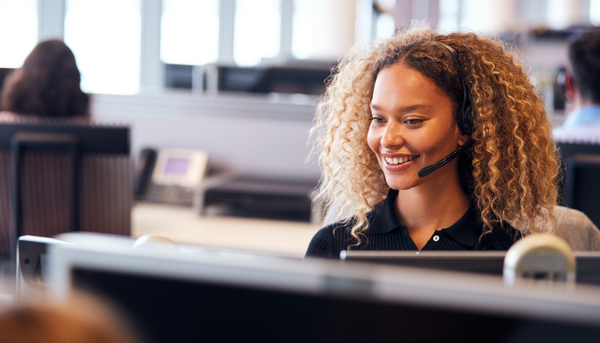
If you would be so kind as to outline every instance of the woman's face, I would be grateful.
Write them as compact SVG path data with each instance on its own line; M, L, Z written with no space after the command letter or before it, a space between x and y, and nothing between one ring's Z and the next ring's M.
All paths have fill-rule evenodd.
M451 100L430 80L417 71L397 63L380 71L375 82L371 105L372 119L368 134L368 144L375 154L384 173L388 185L395 190L407 190L433 180L445 180L456 179L458 171L456 160L439 169L430 175L421 179L417 175L418 171L441 160L468 140L468 136L462 135L456 123Z

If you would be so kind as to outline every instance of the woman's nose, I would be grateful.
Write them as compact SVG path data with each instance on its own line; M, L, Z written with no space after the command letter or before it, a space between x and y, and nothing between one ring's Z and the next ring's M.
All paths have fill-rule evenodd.
M381 139L381 145L385 148L390 148L402 146L404 144L404 140L402 132L402 126L397 123L391 122L386 128Z

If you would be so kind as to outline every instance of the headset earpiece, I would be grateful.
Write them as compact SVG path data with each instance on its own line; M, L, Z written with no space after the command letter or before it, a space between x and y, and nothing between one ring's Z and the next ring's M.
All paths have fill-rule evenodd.
M463 91L463 100L460 108L457 114L457 123L462 134L470 135L473 131L473 127L471 106L465 82L463 77L461 65L456 54L455 50L446 44L438 42L434 42L447 50L452 56L456 65ZM444 158L436 163L421 169L418 173L419 178L426 177L438 169L444 166L457 157L469 149L474 143L473 138L469 138L467 142L461 146Z

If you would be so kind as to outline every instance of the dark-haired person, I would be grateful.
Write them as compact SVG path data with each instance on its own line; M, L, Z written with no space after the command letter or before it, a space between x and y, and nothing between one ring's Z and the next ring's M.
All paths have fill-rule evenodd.
M317 121L313 130L323 172L319 193L332 215L350 214L322 229L312 238L306 257L339 258L340 250L506 250L519 238L533 232L555 232L568 241L575 250L600 250L600 233L588 219L584 228L563 230L557 224L563 212L556 214L558 165L555 145L542 101L515 57L500 41L468 33L437 34L426 27L397 32L392 38L353 48L341 62L317 111Z
M48 40L39 43L26 58L22 67L16 70L6 78L0 97L0 110L5 111L0 114L0 121L13 121L21 119L31 120L49 118L69 118L70 120L86 122L89 118L90 97L81 90L80 86L81 76L76 64L74 55L67 45L59 40Z
M595 29L585 32L576 37L569 45L568 54L570 65L565 81L565 89L568 99L572 102L573 110L569 115L563 126L554 129L553 133L556 139L560 141L581 140L600 141L600 29Z

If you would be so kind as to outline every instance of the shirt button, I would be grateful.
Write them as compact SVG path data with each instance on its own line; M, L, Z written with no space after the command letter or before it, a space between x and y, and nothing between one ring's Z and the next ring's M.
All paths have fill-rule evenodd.
M433 241L436 242L440 240L438 239L440 239L438 235L434 235L436 236L433 236Z

